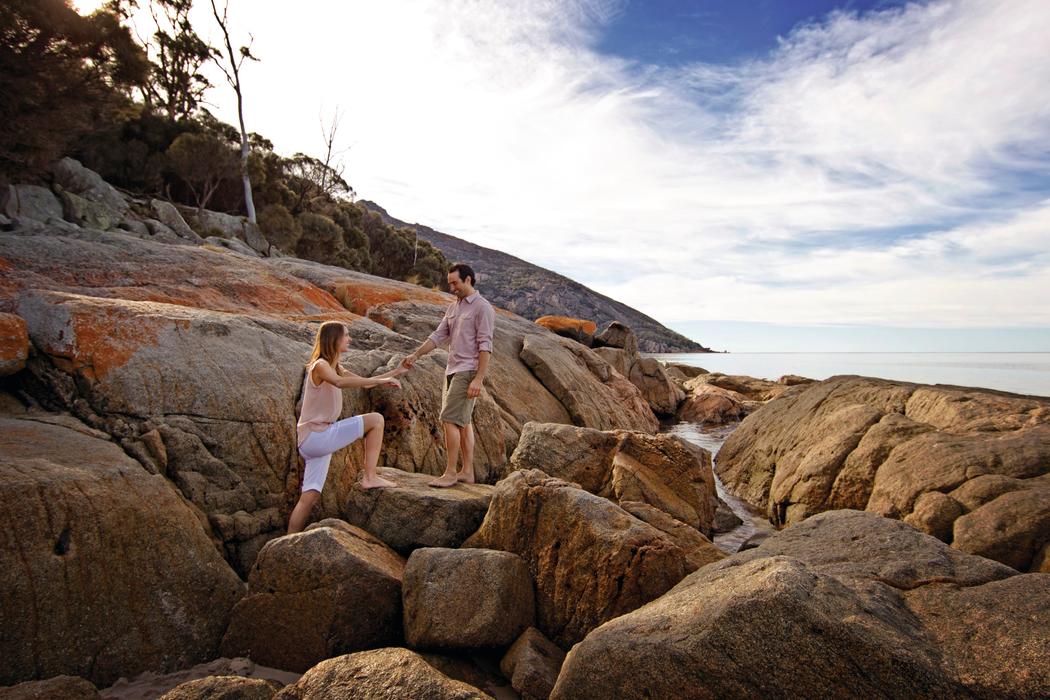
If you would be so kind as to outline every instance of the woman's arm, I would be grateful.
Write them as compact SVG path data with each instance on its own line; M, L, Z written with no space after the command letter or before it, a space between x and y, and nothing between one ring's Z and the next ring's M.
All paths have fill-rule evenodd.
M383 385L400 387L400 382L396 379L382 375L375 377L363 377L349 372L345 375L338 375L327 361L319 361L314 368L315 378L329 383L341 389L350 388L357 388L368 389Z
M408 368L399 363L395 368L384 373L373 377L375 379L379 379L396 378L408 372Z

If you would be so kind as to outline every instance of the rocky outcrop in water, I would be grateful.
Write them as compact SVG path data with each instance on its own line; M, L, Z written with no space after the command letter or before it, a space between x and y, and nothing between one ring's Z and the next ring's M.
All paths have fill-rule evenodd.
M1023 571L1050 571L1047 549L1050 538L1050 399L1015 395L989 390L915 384L859 377L839 377L794 389L750 415L731 435L719 453L718 474L735 494L766 510L772 523L789 526L826 509L855 508L902 520L964 551L990 557Z

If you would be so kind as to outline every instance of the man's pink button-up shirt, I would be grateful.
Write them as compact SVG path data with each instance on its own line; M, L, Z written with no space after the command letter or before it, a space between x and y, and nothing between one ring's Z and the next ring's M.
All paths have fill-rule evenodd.
M476 291L465 299L458 299L450 305L438 327L428 338L437 346L442 346L447 342L449 346L446 375L478 368L480 351L491 352L495 321L495 312L490 303Z

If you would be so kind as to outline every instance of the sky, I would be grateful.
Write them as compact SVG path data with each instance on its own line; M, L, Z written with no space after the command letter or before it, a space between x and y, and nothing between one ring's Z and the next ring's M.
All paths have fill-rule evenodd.
M347 178L361 197L376 201L399 219L420 223L556 270L652 316L712 348L735 351L950 350L1050 351L1050 2L1039 0L850 1L686 0L531 0L525 3L407 0L296 3L231 0L234 37L254 36L253 52L261 59L244 70L246 122L284 154L321 152L320 117L343 112L338 134ZM216 115L234 123L233 92L220 85L208 96ZM193 17L203 34L212 34L211 6L198 0Z

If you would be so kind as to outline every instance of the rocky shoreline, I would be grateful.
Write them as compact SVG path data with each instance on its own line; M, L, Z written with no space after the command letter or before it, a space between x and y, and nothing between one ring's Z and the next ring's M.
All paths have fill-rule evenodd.
M173 206L132 200L87 172L75 171L60 191L20 186L3 195L0 241L0 498L8 525L0 557L1 697L132 697L135 683L167 698L455 698L974 697L1050 697L1050 399L858 377L764 380L710 373L641 356L630 328L612 323L583 343L504 311L498 312L493 363L477 408L476 485L436 491L424 483L445 466L437 420L444 355L437 351L404 377L402 391L346 392L343 413L382 412L387 428L381 472L398 486L369 492L356 485L359 445L337 455L313 523L301 534L283 534L302 474L294 449L294 423L313 324L332 319L346 322L353 340L345 364L363 375L389 368L436 326L450 297L434 290L278 255L235 220L220 241L200 238ZM741 522L726 501L730 493L766 515L768 533L723 547ZM668 425L717 426L739 421L716 458Z

